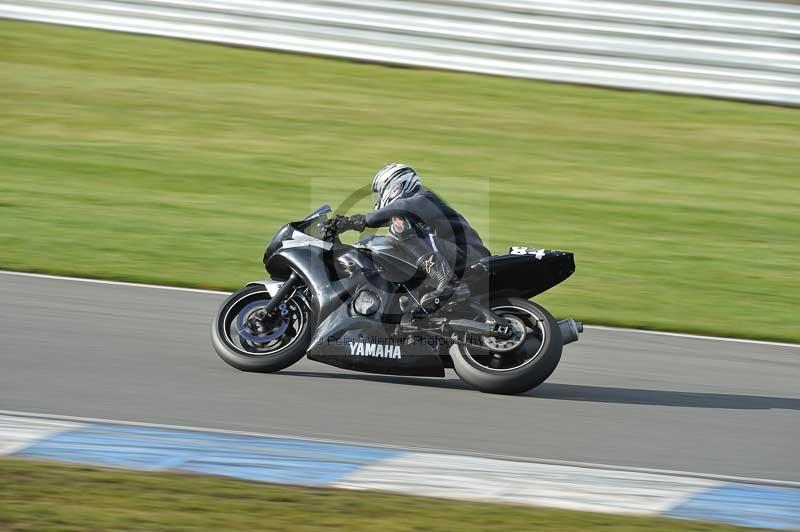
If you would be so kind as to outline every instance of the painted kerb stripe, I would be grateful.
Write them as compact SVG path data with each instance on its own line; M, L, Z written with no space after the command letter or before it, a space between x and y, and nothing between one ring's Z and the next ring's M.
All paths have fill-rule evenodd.
M380 447L315 441L296 438L254 436L218 431L207 431L126 424L68 421L40 416L0 415L0 453L31 458L151 471L172 470L233 477L255 481L364 490L378 490L417 495L532 505L633 515L662 515L679 518L712 520L739 525L783 529L800 528L800 488L728 482L687 476L504 460L472 456L427 453Z

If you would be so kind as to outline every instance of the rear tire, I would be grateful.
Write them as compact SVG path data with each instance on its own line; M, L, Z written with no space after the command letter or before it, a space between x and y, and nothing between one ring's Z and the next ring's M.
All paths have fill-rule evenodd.
M530 330L528 337L519 349L508 353L521 362L515 367L493 369L488 362L494 354L491 350L456 344L450 349L455 371L462 380L481 392L499 394L521 394L541 384L553 373L559 363L563 346L562 336L557 322L547 310L532 302L519 298L498 298L491 301L490 308L498 314L509 313L529 318ZM530 355L535 348L535 353L528 359L524 358ZM507 356L505 352L496 356Z
M212 345L221 359L234 368L249 372L275 372L287 368L301 359L309 347L315 324L314 315L303 298L295 296L287 300L287 309L290 313L285 321L289 322L283 335L271 341L262 343L248 342L238 335L236 321L240 312L246 312L249 307L258 307L259 302L266 303L271 297L264 286L248 286L234 293L225 300L217 312L211 326Z

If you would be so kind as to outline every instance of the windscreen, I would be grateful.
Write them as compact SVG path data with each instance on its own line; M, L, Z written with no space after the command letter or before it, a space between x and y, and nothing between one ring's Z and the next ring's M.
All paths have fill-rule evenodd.
M309 236L322 240L324 235L319 225L328 219L328 214L331 210L330 206L324 205L314 211L301 221L292 222L290 225L299 231Z

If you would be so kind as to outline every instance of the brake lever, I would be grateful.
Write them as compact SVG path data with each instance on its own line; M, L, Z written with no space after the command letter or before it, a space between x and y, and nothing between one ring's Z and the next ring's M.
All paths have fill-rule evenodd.
M336 231L334 223L334 220L327 220L316 225L323 231L323 240L327 242L334 242L336 235Z

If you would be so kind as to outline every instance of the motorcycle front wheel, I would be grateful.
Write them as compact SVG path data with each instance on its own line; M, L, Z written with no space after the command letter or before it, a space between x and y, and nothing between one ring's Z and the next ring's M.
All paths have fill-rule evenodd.
M270 293L262 286L248 286L234 293L225 300L214 317L211 334L213 347L222 360L236 369L251 372L275 372L287 368L302 358L309 347L314 328L314 316L305 299L300 296L302 286L282 304L274 316L265 316L263 312L264 307L270 299Z
M514 331L514 338L503 340L483 337L480 342L454 345L450 351L456 373L463 381L482 392L498 394L520 394L542 384L553 372L559 363L563 346L563 339L557 322L546 309L530 301L519 298L495 298L489 304L494 313L506 318Z

